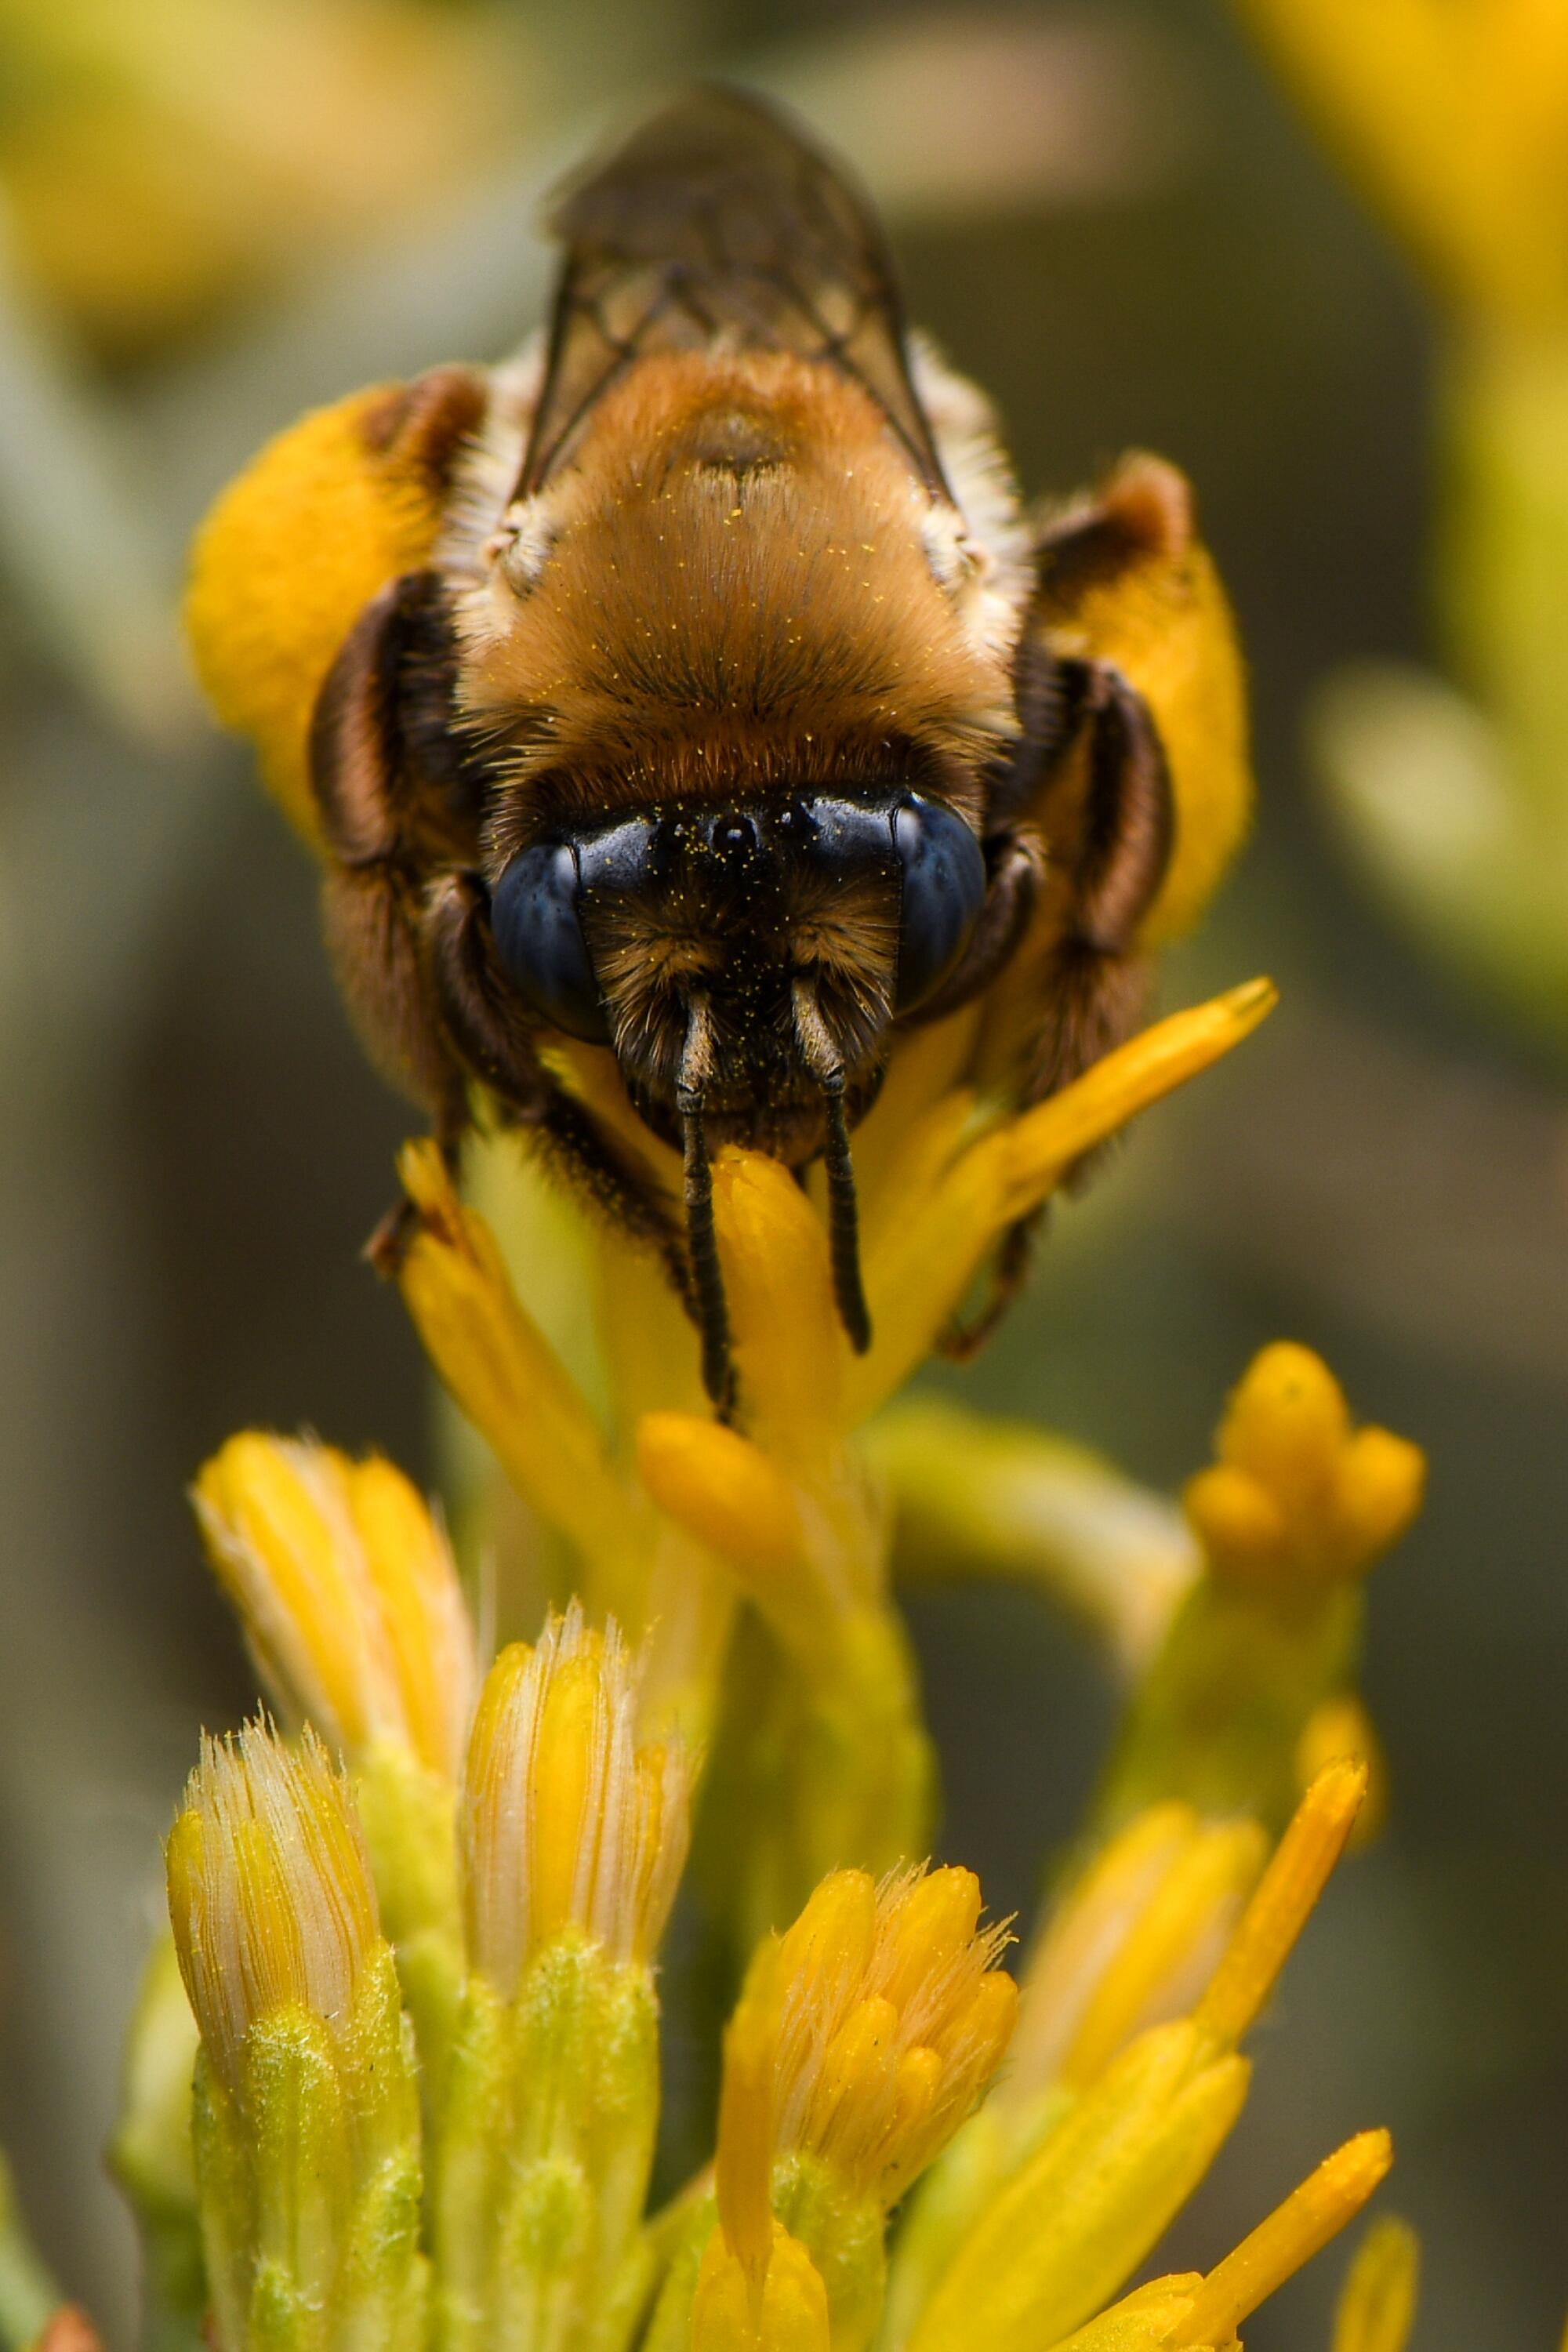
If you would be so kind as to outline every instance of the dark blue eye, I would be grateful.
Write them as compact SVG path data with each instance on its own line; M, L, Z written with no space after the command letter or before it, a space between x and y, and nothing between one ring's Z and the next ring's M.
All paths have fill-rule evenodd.
M510 861L491 896L491 930L500 961L531 1005L556 1026L587 1042L609 1043L610 1032L601 993L579 919L579 870L576 852L570 843L542 843L521 852Z
M986 868L979 843L961 815L947 804L910 794L895 809L892 820L893 843L903 872L896 1011L908 1012L931 995L952 971L972 935L986 893Z

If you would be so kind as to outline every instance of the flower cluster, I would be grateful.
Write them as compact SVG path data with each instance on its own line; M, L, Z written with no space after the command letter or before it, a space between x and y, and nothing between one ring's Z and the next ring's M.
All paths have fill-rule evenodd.
M1093 2319L1186 2199L1240 2113L1248 2074L1239 2050L1349 1833L1365 1787L1364 1767L1342 1762L1320 1774L1266 1867L1262 1831L1166 1801L1137 1818L1066 1885L1016 1981L1002 1966L1006 1929L982 1925L979 1883L962 1868L835 1869L753 1956L725 2035L716 2163L661 2212L645 2216L658 2111L657 1951L684 1860L694 1759L677 1730L649 1730L647 1645L590 1629L578 1604L490 1665L447 1779L447 1867L457 1896L443 1979L416 1935L394 1946L383 1916L410 1910L405 1853L361 1827L366 1791L395 1811L375 1759L408 1728L334 1708L342 1773L309 1726L290 1743L263 1722L206 1748L167 1846L170 1911L181 1976L200 2037L192 2124L204 2300L222 2346L453 2345L845 2347L1058 2343L1225 2345L1247 2310L1365 2200L1389 2160L1382 2135L1353 2140L1207 2279L1174 2278ZM345 1654L368 1606L395 1651L451 1622L451 1584L368 1571L365 1513L303 1511L282 1541L278 1494L340 1500L356 1471L322 1449L250 1439L232 1444L199 1482L203 1524L255 1645L268 1634L275 1694L291 1713ZM414 1558L449 1563L429 1520L404 1512L390 1520ZM471 1697L471 1639L443 1652L449 1700ZM246 1575L234 1572L237 1528L249 1530ZM1014 2063L984 2099L1011 2042Z
M1332 1376L1303 1349L1266 1349L1230 1400L1212 1465L1175 1506L1047 1436L889 1399L957 1306L989 1245L1104 1134L1246 1034L1269 1003L1258 987L1162 1023L1041 1108L1015 1117L942 1075L895 1072L864 1150L865 1260L879 1337L862 1359L841 1338L819 1205L771 1161L735 1150L717 1157L713 1197L741 1381L732 1423L702 1410L694 1336L657 1267L586 1218L567 1237L584 1280L551 1299L534 1239L562 1207L498 1139L478 1159L468 1201L428 1146L403 1154L411 1223L398 1280L431 1360L497 1466L460 1482L458 1525L489 1549L503 1617L542 1625L488 1661L442 1518L388 1463L251 1431L231 1440L195 1481L197 1522L279 1719L207 1745L167 1848L174 1958L154 1957L136 2026L116 2164L142 2218L152 2285L169 2338L271 2351L931 2352L1226 2347L1255 2304L1361 2207L1390 2161L1384 2135L1352 2138L1210 2274L1174 2276L1116 2300L1226 2142L1249 2087L1243 2044L1363 1806L1372 1742L1353 1677L1364 1571L1417 1507L1421 1458L1387 1432L1354 1428ZM970 1872L928 1866L932 1768L891 1575L936 1551L951 1572L1026 1575L1095 1622L1129 1680L1124 1726L1088 1824L1016 1973ZM708 1957L676 1978L685 2035L730 1975L714 2159L650 2210L661 2105L659 1948L682 1877L699 1803L689 1929ZM1351 2273L1342 2347L1399 2352L1414 2273L1406 2239L1383 2232Z

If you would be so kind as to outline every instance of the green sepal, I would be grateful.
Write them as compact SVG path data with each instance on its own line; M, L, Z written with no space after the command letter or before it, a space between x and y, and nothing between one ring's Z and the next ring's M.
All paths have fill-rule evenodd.
M647 2292L627 2271L637 2254L658 2111L658 2015L650 1972L641 1964L615 1962L592 1940L573 1930L531 1959L510 2003L480 1978L471 1979L461 2005L437 2139L431 2237L439 2273L437 2341L453 2352L492 2341L527 2341L532 2352L557 2346L616 2347Z
M879 2200L854 2189L835 2168L818 2158L797 2153L778 2161L773 2170L772 2206L782 2225L806 2247L826 2291L833 2352L862 2352L877 2335L885 2304L888 2271L885 2217Z

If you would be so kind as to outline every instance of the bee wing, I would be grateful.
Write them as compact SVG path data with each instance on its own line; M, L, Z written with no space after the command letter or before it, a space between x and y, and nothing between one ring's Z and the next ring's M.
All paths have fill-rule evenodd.
M780 351L838 367L877 400L931 492L948 495L931 435L909 376L901 306L889 247L866 198L771 105L718 88L685 97L647 124L610 158L563 190L550 221L568 253L554 314L547 371L517 494L537 491L569 455L578 430L599 397L634 362L655 352L724 346Z

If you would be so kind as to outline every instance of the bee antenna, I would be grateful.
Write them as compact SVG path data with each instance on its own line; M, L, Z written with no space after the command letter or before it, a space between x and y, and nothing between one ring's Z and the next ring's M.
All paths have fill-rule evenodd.
M864 1292L859 1250L858 1199L845 1105L845 1076L842 1059L824 1020L812 980L797 973L793 987L795 1023L804 1058L823 1091L826 1125L824 1162L827 1191L829 1243L835 1299L841 1324L855 1353L865 1354L871 1345L872 1324Z
M701 1370L704 1388L721 1419L727 1418L733 1402L734 1383L729 1318L714 1218L711 1161L708 1152L703 1117L706 1089L711 1066L711 1033L706 998L692 998L677 1086L677 1107L681 1125L688 1244L691 1265L695 1307L701 1344Z

